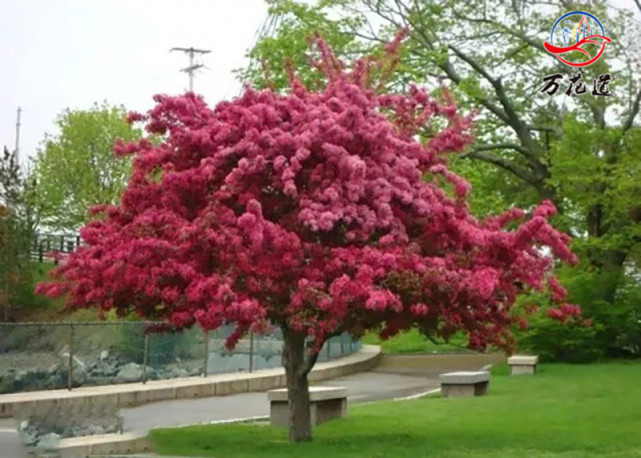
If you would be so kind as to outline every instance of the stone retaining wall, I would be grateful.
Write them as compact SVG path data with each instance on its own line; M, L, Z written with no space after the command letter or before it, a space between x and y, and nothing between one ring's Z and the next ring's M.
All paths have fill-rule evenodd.
M72 391L64 390L41 391L0 395L0 418L12 417L14 411L25 408L29 410L44 407L70 403L90 403L94 402L111 403L121 407L130 407L165 400L220 396L253 391L264 391L285 386L286 382L284 368L277 368L248 373L223 374L206 377L194 377L168 380L150 381L145 384L139 383L78 388ZM368 370L376 366L381 355L380 347L375 346L365 346L360 351L336 360L317 364L308 378L313 382L351 374Z

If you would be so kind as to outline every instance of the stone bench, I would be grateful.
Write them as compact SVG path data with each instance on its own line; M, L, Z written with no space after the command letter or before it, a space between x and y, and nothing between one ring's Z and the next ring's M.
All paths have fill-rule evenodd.
M310 408L311 422L312 426L319 424L334 418L345 417L347 409L347 388L339 387L309 387L310 401ZM288 392L286 388L267 391L270 404L270 413L271 425L278 426L289 426Z
M531 375L535 374L538 362L538 356L516 355L508 358L508 363L510 370L510 375Z
M439 377L441 384L441 393L443 397L472 397L486 395L490 377L489 372L478 371L480 372L454 372L442 374Z

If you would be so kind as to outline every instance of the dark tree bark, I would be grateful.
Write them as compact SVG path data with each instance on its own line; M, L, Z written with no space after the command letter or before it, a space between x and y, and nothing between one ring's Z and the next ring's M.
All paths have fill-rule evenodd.
M284 347L283 352L283 363L285 368L287 381L289 408L289 438L291 442L312 441L310 409L309 385L307 376L317 357L309 356L305 359L305 334L293 331L283 326Z

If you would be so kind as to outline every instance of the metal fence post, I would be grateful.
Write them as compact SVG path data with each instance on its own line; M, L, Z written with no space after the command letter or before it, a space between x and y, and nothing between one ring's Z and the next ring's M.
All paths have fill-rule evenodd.
M260 352L261 340L262 336L259 334L255 344L256 348L255 349L255 353L258 358L261 354ZM254 367L256 367L256 369L259 369L259 362L254 364Z
M203 369L203 377L207 377L208 368L209 350L209 330L204 330L205 336L205 353Z
M249 372L251 373L253 370L253 347L254 339L253 332L250 331L250 339L249 358Z
M329 361L331 358L331 338L332 340L331 336L327 341L327 360Z
M69 325L70 330L69 339L69 343L68 366L68 390L71 391L72 389L73 365L74 333L74 329L73 325Z
M343 356L345 355L344 346L344 334L341 334L340 338L341 348L341 356Z
M144 343L143 364L143 374L142 383L145 384L147 380L147 376L148 354L148 348L149 334L145 332Z

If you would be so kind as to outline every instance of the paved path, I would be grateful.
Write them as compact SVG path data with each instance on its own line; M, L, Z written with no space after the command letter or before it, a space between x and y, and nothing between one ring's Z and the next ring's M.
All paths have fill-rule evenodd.
M504 359L503 355L428 355L406 356L384 356L381 362L374 370L317 383L317 385L348 387L348 400L349 404L385 399L404 397L424 392L439 387L438 374L452 370L478 370L484 366ZM168 427L269 415L269 408L265 393L243 393L229 396L196 399L164 401L121 410L124 417L124 427L126 431L144 432L157 427Z
M0 419L0 457L14 457L18 458L24 456L25 452L16 428L17 428L16 422L12 419Z
M316 383L314 385L343 386L348 388L348 403L353 404L378 400L405 397L426 392L439 387L438 374L453 370L477 370L487 365L505 359L500 355L459 354L449 355L385 356L374 370ZM121 409L124 419L124 430L139 437L145 436L150 429L160 427L172 427L185 425L264 416L268 416L269 408L265 393L250 392L226 396L192 399L180 399L157 402L133 408ZM0 419L0 457L17 457L24 456L14 422L9 419Z

